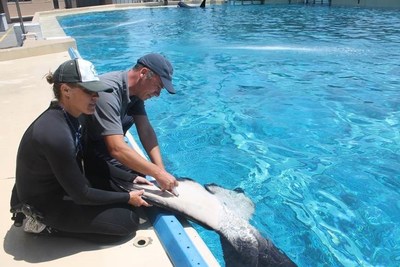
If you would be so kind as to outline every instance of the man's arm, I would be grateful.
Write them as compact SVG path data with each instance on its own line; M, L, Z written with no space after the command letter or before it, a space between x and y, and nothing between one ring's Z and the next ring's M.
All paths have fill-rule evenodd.
M148 161L145 159L125 142L123 135L109 135L103 137L106 144L108 150L111 156L116 159L124 165L128 167L133 170L137 171L146 175L150 175L156 179L161 189L171 191L178 184L174 176L173 176L167 172L162 168L153 163Z
M160 150L155 132L146 115L138 115L134 117L135 125L137 130L140 141L147 154L152 162L161 168L165 169L162 159Z

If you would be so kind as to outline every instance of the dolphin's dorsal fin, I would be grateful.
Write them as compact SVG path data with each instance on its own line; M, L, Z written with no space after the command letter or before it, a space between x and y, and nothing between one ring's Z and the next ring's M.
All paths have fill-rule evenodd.
M215 184L208 184L203 186L208 191L216 196L220 202L228 208L228 210L232 211L243 219L249 221L253 214L255 209L254 204L244 193L243 189L237 188L234 190L229 190Z
M203 0L200 6L200 8L205 8L206 4L206 0Z

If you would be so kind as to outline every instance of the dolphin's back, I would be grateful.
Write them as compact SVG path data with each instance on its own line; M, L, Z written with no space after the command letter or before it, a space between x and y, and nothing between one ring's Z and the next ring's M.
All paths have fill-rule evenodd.
M226 266L233 266L237 267L242 266L250 267L255 266L296 266L293 262L270 241L262 237L257 229L250 225L249 220L254 212L254 203L240 190L229 190L214 184L211 184L203 186L191 179L187 178L180 178L177 189L179 196L177 197L167 191L163 192L155 185L131 184L130 190L145 190L143 197L145 200L155 205L182 215L196 222L205 227L216 231L220 236L226 262Z
M177 7L186 8L196 8L196 6L191 6L181 1L179 1L177 5L179 6ZM203 0L200 5L199 7L201 8L205 8L206 4L206 0Z

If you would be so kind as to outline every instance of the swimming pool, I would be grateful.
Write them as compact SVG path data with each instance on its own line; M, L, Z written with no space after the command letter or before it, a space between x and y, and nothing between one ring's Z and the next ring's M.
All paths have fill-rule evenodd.
M67 34L76 38L80 54L93 62L100 73L131 67L141 55L150 52L163 52L175 67L174 83L178 93L173 96L163 92L161 98L146 101L149 116L157 132L168 170L177 175L191 177L203 183L215 182L228 188L241 187L256 205L256 212L251 222L300 266L400 266L400 51L400 12L374 9L312 7L292 5L284 6L232 6L226 5L195 9L161 8L101 12L61 17L59 21ZM196 227L221 263L222 255L217 234Z

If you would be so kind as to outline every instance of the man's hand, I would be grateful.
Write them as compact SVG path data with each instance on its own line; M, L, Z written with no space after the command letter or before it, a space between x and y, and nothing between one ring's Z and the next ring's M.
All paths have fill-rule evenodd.
M175 177L167 172L168 171L163 170L161 173L153 177L156 179L159 186L162 191L168 191L175 195L175 196L179 196L178 195L176 188L179 184Z

